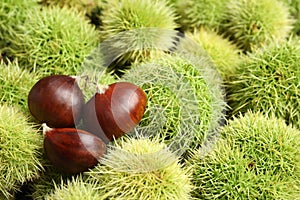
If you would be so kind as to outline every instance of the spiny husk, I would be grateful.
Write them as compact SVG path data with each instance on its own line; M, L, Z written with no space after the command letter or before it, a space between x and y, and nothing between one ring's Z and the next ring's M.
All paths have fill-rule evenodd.
M166 148L165 144L161 143L157 140L151 140L148 138L140 138L137 139L129 138L119 140L114 146L110 146L106 155L95 168L86 173L88 181L97 185L97 190L103 195L101 199L145 199L161 200L166 199L182 200L189 199L192 186L190 182L189 170L179 163L179 159L176 155Z
M235 73L235 68L242 62L241 55L242 54L241 50L226 37L210 29L201 27L203 28L194 29L193 31L189 31L185 33L186 37L190 38L192 40L200 46L205 50L206 50L211 59L215 65L218 72L225 82L230 75ZM198 52L195 48L193 54L198 55L202 52Z
M280 43L271 47L267 47L262 50L254 52L248 56L248 59L237 68L236 72L228 83L228 95L227 97L229 106L232 108L232 116L240 112L244 113L248 110L258 111L269 114L274 114L278 117L285 119L287 123L300 127L300 114L299 109L300 103L299 99L300 87L300 69L299 65L300 53L300 44L297 38L286 42Z
M153 27L137 28L119 33L101 42L99 49L103 53L104 64L111 67L111 64L114 64L114 62L118 65L122 67L121 70L125 70L123 65L131 65L131 63L137 63L141 62L150 58L153 53L160 52L167 52L172 50L176 48L176 45L180 39L179 32L172 30Z
M28 113L27 101L27 97L32 86L38 81L40 76L36 73L32 73L27 70L20 67L18 62L17 61L9 62L5 65L4 61L0 61L0 101L11 105L18 106L26 113Z
M0 6L0 48L4 48L8 46L9 45L9 41L7 41L7 38L12 36L15 34L16 28L18 25L23 24L28 13L28 10L32 9L32 7L38 7L38 5L37 0L2 0Z
M292 19L289 12L288 7L281 2L277 0L232 0L227 3L225 10L224 24L222 22L222 29L226 34L229 37L242 49L245 51L251 51L256 48L272 43L275 41L282 41L288 37L292 29L293 20Z
M179 23L182 27L183 29L187 30L191 30L195 28L205 27L211 29L218 30L222 22L227 0L178 0L174 2L174 3L176 10L179 15Z
M70 8L50 7L45 7L41 9L32 9L27 16L25 23L19 26L19 30L14 39L11 41L12 43L9 53L12 57L18 58L18 59L22 65L29 66L31 70L37 70L45 75L54 74L77 74L86 56L96 47L99 40L99 34L92 25L87 22L80 14Z
M83 62L83 66L81 68L80 74L84 74L88 72L96 75L96 74L100 75L104 73L108 74L112 74L117 77L122 75L124 70L130 68L131 62L137 63L142 60L147 59L155 52L169 51L169 49L174 48L176 41L178 38L177 36L178 32L173 30L166 30L155 28L141 28L127 31L119 33L101 42L97 47L93 49ZM145 41L142 37L149 37L153 39L151 40ZM93 77L97 78L96 76Z
M0 193L7 198L12 197L15 192L20 189L21 185L26 182L37 178L41 169L43 169L40 159L40 151L42 147L42 136L37 130L34 124L29 123L27 117L16 107L5 104L0 104L0 159L1 163L0 168Z
M73 9L74 8L84 14L88 14L93 8L102 2L102 0L40 0L39 3L45 6L53 6L68 7Z
M60 185L62 182L64 183L71 179L71 178L72 177L61 174L52 164L51 165L47 159L44 151L42 151L42 158L41 160L44 170L41 172L39 177L33 181L28 185L29 189L30 197L31 198L35 200L44 200L47 195L49 195L55 191L56 185Z
M291 14L295 21L293 25L293 32L298 35L300 35L300 1L296 0L279 0L286 4L289 8Z
M193 192L193 196L198 199L298 199L300 192L300 151L299 147L300 143L300 134L299 130L286 125L284 121L273 116L268 117L260 113L255 113L249 112L244 116L240 116L230 121L226 126L221 129L222 138L218 140L211 152L205 155L202 149L195 151L189 162L193 169L193 182L196 188Z
M175 23L176 18L174 11L165 1L155 0L112 0L103 5L102 26L102 40L107 43L112 44L118 50L122 50L120 56L116 62L118 66L123 65L127 62L133 62L143 60L144 58L148 58L148 54L149 49L167 49L173 47L174 37L176 37L176 31L171 31L179 26Z
M107 3L104 7L103 14L103 33L105 38L109 38L121 32L135 29L140 28L158 28L163 29L172 30L178 27L175 22L176 17L173 10L169 7L165 1L151 0L113 0L111 1L107 1Z
M91 23L97 26L101 25L100 14L101 16L101 9L102 5L105 0L40 0L39 3L44 6L53 6L66 7L70 8L75 9L84 15L87 19L91 21Z
M44 199L47 200L68 200L66 199L75 200L84 200L82 199L91 200L99 200L103 199L101 194L96 190L96 185L91 184L86 182L83 177L80 175L76 177L72 177L70 180L64 181L59 182L61 183L55 184L55 188L52 193L45 196Z
M149 61L133 67L132 69L126 72L122 78L123 80L132 82L140 86L146 92L148 99L146 112L137 129L142 134L149 136L159 136L162 140L171 146L174 145L173 149L181 153L185 152L187 149L196 147L203 144L214 132L215 128L219 126L220 119L222 118L225 105L219 83L217 79L209 79L214 77L213 73L207 74L209 69L204 58L199 58L197 64L178 55L172 54L163 54L149 59Z

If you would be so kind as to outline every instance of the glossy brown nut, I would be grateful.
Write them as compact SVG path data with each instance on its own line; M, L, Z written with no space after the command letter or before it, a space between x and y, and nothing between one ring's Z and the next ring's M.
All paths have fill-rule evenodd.
M105 88L101 92L97 92L87 103L83 111L83 119L84 129L90 132L95 134L101 138L106 142L111 141L118 138L127 133L133 130L135 126L139 123L143 116L146 108L147 101L147 97L145 92L141 88L134 84L129 82L118 82L112 84Z
M43 124L44 128L44 147L46 155L50 162L60 171L65 174L75 174L80 173L86 171L91 168L98 164L99 160L102 158L106 151L106 146L104 142L98 137L86 131L73 128L50 128Z
M36 83L32 88L29 93L28 98L28 107L31 114L36 119L41 123L45 123L52 127L74 127L76 122L81 118L82 110L85 103L84 100L84 96L77 83L75 78L70 76L62 75L51 75L43 78Z

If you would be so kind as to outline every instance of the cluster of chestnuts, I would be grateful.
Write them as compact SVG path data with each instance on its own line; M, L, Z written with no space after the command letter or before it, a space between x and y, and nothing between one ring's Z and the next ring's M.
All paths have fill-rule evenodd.
M139 123L143 116L145 111L147 100L146 94L141 88L134 84L129 82L117 82L106 86L98 87L98 90L86 104L85 102L84 95L79 86L77 77L62 75L52 75L40 79L31 89L28 96L28 107L31 114L38 122L43 124L44 140L44 148L48 159L57 169L64 173L71 174L79 173L95 166L105 153L107 143L116 139L129 132ZM76 128L80 121L83 128Z

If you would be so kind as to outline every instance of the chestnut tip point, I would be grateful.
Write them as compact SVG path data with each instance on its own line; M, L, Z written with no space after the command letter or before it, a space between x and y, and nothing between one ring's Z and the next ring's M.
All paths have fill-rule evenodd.
M42 123L43 133L45 136L46 132L47 132L52 130L53 129L49 127L46 123Z
M82 77L80 76L72 75L74 76L68 76L74 79L76 83L77 82L81 82L80 81Z

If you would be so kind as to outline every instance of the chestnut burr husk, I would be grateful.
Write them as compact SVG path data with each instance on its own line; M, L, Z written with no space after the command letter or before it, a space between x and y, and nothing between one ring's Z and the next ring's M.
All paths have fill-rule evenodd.
M106 144L98 137L86 131L78 129L72 128L49 128L47 125L43 124L44 128L44 147L46 155L50 162L61 172L65 174L77 174L86 171L91 168L98 164L99 160L102 158L106 151Z
M77 83L76 78L70 76L62 75L54 75L41 78L31 89L28 96L28 107L30 112L35 119L40 123L45 123L52 127L74 127L81 117L83 107L85 103L84 100L84 96Z
M86 104L83 110L83 121L84 129L94 134L103 139L106 143L113 140L118 138L134 129L143 117L146 107L147 101L147 97L145 92L141 88L134 84L129 82L118 82L110 85L106 87L102 88L102 91L98 91Z

